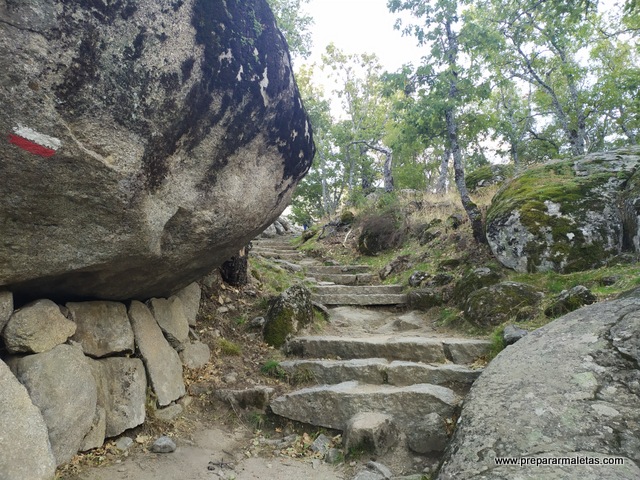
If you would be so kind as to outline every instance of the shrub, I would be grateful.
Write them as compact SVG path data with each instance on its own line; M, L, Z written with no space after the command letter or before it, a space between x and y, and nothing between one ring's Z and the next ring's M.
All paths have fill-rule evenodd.
M364 216L361 226L361 233L358 239L358 249L362 254L372 256L384 251L399 247L403 242L406 235L406 227L403 220L398 219L393 213L386 212L381 214L374 213Z
M265 375L280 379L284 379L287 375L285 370L281 367L279 361L272 359L266 362L260 369L261 373Z
M223 338L219 338L217 342L222 354L229 356L239 356L242 352L241 347L237 344Z

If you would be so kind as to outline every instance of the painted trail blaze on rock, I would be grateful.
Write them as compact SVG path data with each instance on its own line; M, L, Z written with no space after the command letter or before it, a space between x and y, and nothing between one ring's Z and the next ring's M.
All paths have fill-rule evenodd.
M30 128L19 125L13 129L14 133L8 135L8 139L10 143L15 145L30 153L44 157L50 157L54 155L63 143L59 139L40 133Z
M309 169L314 153L313 135L292 72L289 52L266 0L216 2L209 0L121 0L110 2L87 0L51 0L35 2L0 2L0 123L0 224L2 228L0 286L6 286L22 302L37 298L123 300L168 297L227 260L281 214L291 199L292 191ZM24 162L27 154L55 158L51 161Z

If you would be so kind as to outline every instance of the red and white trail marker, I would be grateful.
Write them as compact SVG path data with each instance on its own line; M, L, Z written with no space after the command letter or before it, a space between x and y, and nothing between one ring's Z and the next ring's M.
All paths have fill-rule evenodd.
M15 145L33 154L45 157L50 157L54 155L63 143L58 139L38 132L28 127L19 125L13 129L14 133L10 134L8 138L10 143Z

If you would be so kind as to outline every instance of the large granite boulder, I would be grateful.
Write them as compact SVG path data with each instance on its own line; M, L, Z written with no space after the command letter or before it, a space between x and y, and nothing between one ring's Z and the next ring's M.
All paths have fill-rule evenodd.
M636 291L625 298L589 306L576 310L529 334L504 350L489 364L474 385L464 404L459 423L438 478L442 480L459 479L490 480L514 479L633 479L640 478L640 349L640 292ZM495 464L498 457L515 458L517 462L538 462L542 465L508 466ZM624 465L602 465L606 457L624 458ZM552 465L560 457L572 457L575 465Z
M168 297L226 260L277 218L289 201L293 189L310 167L314 151L311 129L294 80L287 46L266 0L212 2L208 0L155 1L32 0L27 2L0 2L0 133L0 176L2 240L0 247L0 285L7 286L21 300L43 297L66 300L92 298L114 300Z
M597 267L624 251L640 251L640 232L638 219L640 214L640 174L636 170L640 157L640 148L631 146L628 150L593 154L570 160L556 161L529 169L511 181L495 196L487 213L487 239L494 254L502 264L519 272L554 271L565 273Z

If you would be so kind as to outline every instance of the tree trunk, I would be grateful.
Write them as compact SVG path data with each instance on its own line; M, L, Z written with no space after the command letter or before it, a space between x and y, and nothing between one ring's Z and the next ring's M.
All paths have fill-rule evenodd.
M470 220L474 239L479 243L487 243L482 217L481 211L471 199L467 190L465 181L461 150L458 138L458 127L455 116L455 103L458 99L457 78L457 71L459 67L457 62L458 46L458 39L451 27L451 23L448 19L445 25L445 29L447 37L448 48L447 57L450 73L449 88L448 97L452 105L445 109L445 116L450 150L453 157L455 180L463 206Z
M239 252L239 253L223 263L220 267L221 276L225 282L233 286L242 286L248 284L248 247L244 247Z
M455 182L459 192L462 204L470 220L474 239L479 243L485 243L487 242L483 224L481 211L471 199L468 192L465 181L464 170L462 162L462 156L457 136L457 126L454 113L451 109L447 109L445 113L447 128L451 151L453 158L455 177Z
M451 155L451 152L449 148L445 148L445 150L442 155L438 180L436 185L435 194L441 194L446 193L447 189L447 185L448 169L449 159Z
M384 183L385 192L389 193L394 190L394 180L392 174L392 154L391 150L387 148L379 147L379 151L383 152L385 154L386 158L383 169Z

